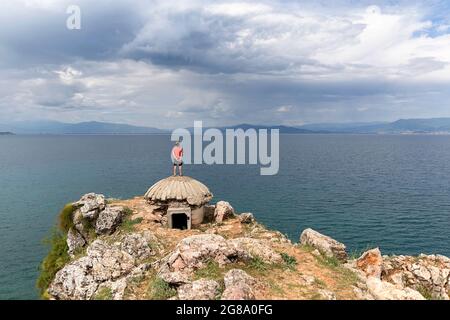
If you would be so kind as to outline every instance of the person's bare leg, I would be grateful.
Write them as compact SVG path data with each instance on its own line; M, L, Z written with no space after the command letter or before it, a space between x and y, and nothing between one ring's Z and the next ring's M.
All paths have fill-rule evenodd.
M179 175L182 176L183 175L182 172L182 167L184 166L180 165L179 168Z
M176 166L174 163L173 168L173 176L176 176Z

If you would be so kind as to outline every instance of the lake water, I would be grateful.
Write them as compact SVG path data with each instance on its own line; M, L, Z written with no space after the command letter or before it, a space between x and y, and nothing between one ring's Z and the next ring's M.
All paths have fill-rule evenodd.
M333 237L347 245L349 251L364 249L368 246L379 246L383 253L411 254L430 253L450 254L450 136L340 135L283 135L280 144L280 170L277 176L259 176L259 166L235 165L195 165L185 166L186 173L205 183L215 195L214 200L227 200L240 212L253 212L257 220L288 235L293 241L297 241L301 230L310 227ZM0 299L37 299L35 287L38 265L47 252L41 242L55 222L58 211L66 204L89 192L103 193L108 197L127 198L142 194L156 181L169 175L171 170L169 155L171 144L168 136L0 136Z

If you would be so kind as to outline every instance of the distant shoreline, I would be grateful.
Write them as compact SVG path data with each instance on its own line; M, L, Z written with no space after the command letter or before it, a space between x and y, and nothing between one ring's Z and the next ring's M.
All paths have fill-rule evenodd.
M322 132L300 133L292 133L280 132L279 135L284 136L300 136L323 135L343 135L350 136L354 135L363 136L450 136L450 132L406 132L366 133L344 132ZM9 135L10 136L61 136L170 136L170 133L18 133L18 134L10 132L0 132L0 135L5 136Z

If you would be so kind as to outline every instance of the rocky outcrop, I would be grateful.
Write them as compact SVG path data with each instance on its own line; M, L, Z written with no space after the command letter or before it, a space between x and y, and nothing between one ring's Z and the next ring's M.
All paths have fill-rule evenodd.
M418 292L408 287L400 289L390 283L376 278L377 277L369 276L366 283L369 292L375 299L380 300L425 300L425 298Z
M49 296L55 299L124 299L164 297L186 300L241 300L281 298L306 298L311 297L330 300L341 299L421 300L426 298L449 299L450 258L438 255L402 256L382 256L379 248L366 251L358 258L341 264L334 260L324 260L322 256L337 257L342 263L348 259L344 244L311 229L303 230L299 242L315 249L307 248L294 244L284 235L277 231L269 230L257 223L250 212L236 216L230 204L223 201L208 209L213 223L191 230L171 230L162 226L159 220L147 219L135 228L117 228L123 219L125 208L132 208L135 214L155 214L144 200L144 208L139 201L118 201L106 203L102 195L88 194L75 203L75 210L72 214L73 224L68 231L67 236L68 252L72 259L57 272L47 289ZM160 290L160 296L146 290L156 277L160 277L154 290ZM302 289L288 291L291 285ZM352 271L350 275L343 267L347 267ZM137 232L131 230L146 230Z
M48 289L48 292L53 298L61 300L83 300L90 299L98 288L98 285L90 271L92 267L92 260L88 257L83 257L65 266L64 268L57 272L55 277Z
M136 259L141 260L145 259L156 254L154 249L158 246L156 237L149 231L145 231L141 233L135 233L127 234L121 239L120 244L120 249L125 252L126 252Z
M380 249L377 248L364 252L361 257L354 261L350 261L348 266L358 272L365 280L369 293L376 299L405 299L409 300L414 299L449 299L450 285L450 259L444 256L436 255L419 255L418 257L408 256L381 256Z
M150 253L148 241L144 235L136 234L131 234L124 237L124 242L120 242L113 244L109 244L104 241L97 239L87 248L87 255L71 262L57 272L54 279L48 288L48 292L53 298L58 299L84 300L92 298L96 292L102 288L107 287L111 289L114 297L118 299L123 296L124 284L127 275L132 275L134 276L143 270L148 269L148 265L138 265L139 261Z
M329 257L335 257L341 261L345 262L347 260L348 256L346 252L346 247L344 244L337 241L328 236L322 234L312 229L308 228L303 231L300 237L301 244L311 246L319 250L320 252Z
M379 248L375 248L365 252L357 259L356 263L356 267L364 272L368 276L373 276L379 279L381 276L383 260Z
M251 300L255 299L255 296L253 288L257 283L256 279L247 274L245 271L238 269L232 269L225 274L224 279L225 289L222 295L222 300Z
M213 300L217 298L220 294L220 287L219 283L213 280L201 279L187 284L181 285L177 290L179 300Z
M420 291L427 295L428 297L449 300L450 284L450 258L440 255L419 255L418 257L404 256L394 256L384 257L383 264L382 279L391 283L400 288L412 288Z
M282 258L280 254L274 251L268 242L264 240L257 239L245 237L237 238L228 240L228 242L241 252L246 252L253 258L258 258L267 263L282 263Z
M215 222L219 223L230 217L234 216L235 214L233 207L228 202L224 201L218 201L215 207L214 216L214 218Z
M116 230L117 226L121 223L123 215L123 207L115 207L107 206L104 210L99 213L95 223L95 232L98 234L112 234Z
M91 219L95 219L101 211L105 209L106 205L106 200L104 195L92 193L88 193L82 197L79 201L73 203L73 206L77 208L84 218Z
M124 208L120 206L111 206L106 204L105 196L93 193L89 193L81 197L79 201L73 203L74 208L76 208L72 215L73 227L69 229L67 237L67 244L69 248L68 252L73 258L74 252L87 245L88 243L93 241L97 235L110 235L115 232L122 221L124 213Z
M164 280L173 285L187 284L193 271L203 268L210 261L215 261L220 267L233 262L248 261L253 258L260 258L263 262L271 264L281 263L283 260L280 254L274 251L266 241L258 239L248 238L238 238L227 240L220 235L210 234L203 234L188 237L182 240L171 253L160 261L159 276Z
M255 219L252 213L243 213L238 216L238 217L241 223L246 224L250 224L255 222Z
M236 261L244 261L250 259L250 255L245 251L231 244L220 235L210 234L203 234L188 237L182 240L176 247L174 251L161 260L159 272L160 277L169 283L176 284L186 282L190 273L205 266L208 261L215 261L221 266Z

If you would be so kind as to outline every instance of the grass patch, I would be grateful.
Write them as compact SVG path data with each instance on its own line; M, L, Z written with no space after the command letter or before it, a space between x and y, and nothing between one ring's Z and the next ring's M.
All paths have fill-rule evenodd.
M68 250L67 241L67 236L60 231L54 228L51 234L51 236L44 240L44 244L50 247L49 253L48 254L41 264L39 268L40 273L36 283L37 288L38 288L41 295L45 297L45 292L48 287L53 279L55 275L66 263L70 261L70 257L67 252Z
M131 219L131 218L133 214L133 210L126 206L123 210L123 217L122 222L120 226L120 229L125 232L131 232L135 231L135 226L143 221L143 218L141 217L135 219Z
M107 287L102 287L95 295L93 298L93 300L112 300L113 298L113 294L111 288Z
M58 216L58 226L60 230L66 233L68 232L71 227L73 227L73 214L76 209L71 203L65 206L61 211Z
M220 280L222 277L222 273L223 273L219 265L216 261L212 260L208 260L205 264L205 267L202 268L195 271L194 275L194 279L199 279L203 278L215 280Z
M124 207L123 210L123 215L126 217L130 217L134 213L132 209L128 207Z
M310 253L316 249L316 248L308 244L301 244L299 247L303 249L306 252Z
M427 300L433 300L435 299L432 293L429 289L422 285L420 285L415 289Z
M250 268L257 271L263 272L268 270L270 266L262 259L259 257L255 257L250 260L249 267Z
M338 270L341 275L341 281L347 286L351 285L355 285L358 283L359 279L357 275L352 271L344 267L339 267Z
M338 286L343 288L347 287L351 285L355 285L358 281L358 276L352 271L342 265L341 261L335 257L328 257L321 252L321 256L315 256L315 257L319 264L333 271L336 275L336 279L339 284Z
M165 300L175 295L176 295L176 289L170 286L167 282L160 278L161 277L156 276L151 282L149 286L148 293L150 299L155 300Z
M120 227L120 229L126 232L132 232L136 230L135 226L141 223L143 219L144 218L140 217L132 220L130 219L125 219L122 223Z
M327 256L321 252L321 255L319 256L315 256L317 260L319 263L320 264L326 267L333 268L337 268L342 265L341 264L341 263L336 257L332 256L331 257Z
M285 253L281 253L281 256L287 268L292 269L290 270L295 270L296 266L297 266L297 262L296 258Z

